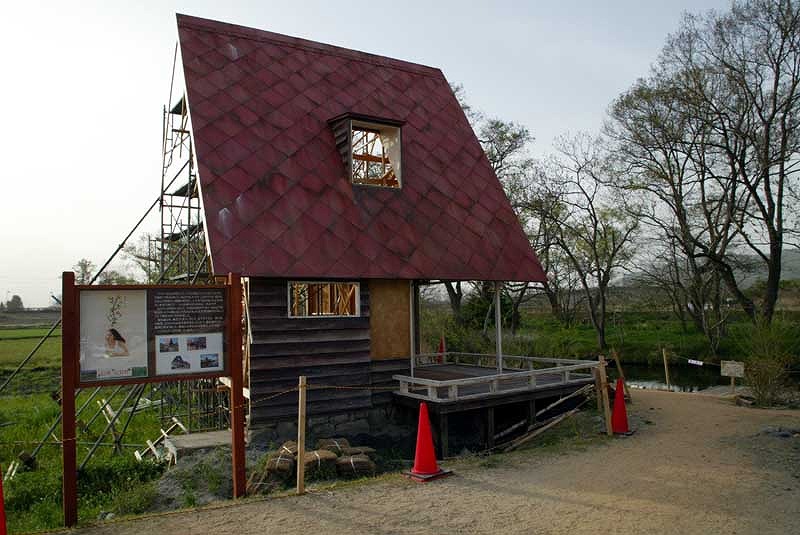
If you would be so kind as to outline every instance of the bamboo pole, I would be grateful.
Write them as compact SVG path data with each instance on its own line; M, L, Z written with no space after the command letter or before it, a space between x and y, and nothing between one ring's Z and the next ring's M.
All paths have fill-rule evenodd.
M671 386L668 365L668 354L666 348L662 348L662 355L665 373L665 378L667 386L667 390L671 392Z
M298 426L297 449L297 475L296 492L299 496L305 493L304 480L305 475L304 472L305 436L306 430L306 394L307 380L306 376L300 376L299 381L298 390L299 394L298 399Z

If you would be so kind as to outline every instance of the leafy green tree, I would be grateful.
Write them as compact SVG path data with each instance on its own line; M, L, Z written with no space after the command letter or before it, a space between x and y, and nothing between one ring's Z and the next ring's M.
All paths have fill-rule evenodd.
M76 284L83 285L87 285L91 283L96 269L96 265L88 259L82 258L72 268L75 273L75 278Z
M21 297L18 295L13 295L11 299L6 302L6 311L11 312L16 312L24 310L24 306Z

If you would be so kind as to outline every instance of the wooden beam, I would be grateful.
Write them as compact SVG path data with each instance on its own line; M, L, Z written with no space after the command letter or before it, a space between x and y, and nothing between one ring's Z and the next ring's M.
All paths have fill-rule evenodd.
M606 363L604 358L601 354L599 357L600 365L598 368L598 373L600 377L600 390L599 394L602 399L604 419L605 421L607 436L613 436L611 417L610 405L608 391L608 385L606 373Z
M441 455L442 459L443 459L449 456L449 420L447 414L439 414L439 429L440 445Z
M410 374L412 378L414 378L416 351L415 337L416 331L415 327L416 319L415 315L416 310L414 305L415 301L415 280L409 280L409 317L410 355Z
M486 435L487 448L493 448L495 445L495 433L496 429L495 422L495 412L494 407L488 407L486 415L486 429L487 437Z
M306 398L307 380L306 376L300 376L298 387L298 417L297 430L298 434L297 439L297 469L296 492L299 496L305 493L304 479L305 475L304 471L305 467L304 459L305 451L306 419Z
M496 347L497 367L499 375L503 373L502 337L502 326L501 324L502 316L500 294L502 284L499 282L495 282L495 313L496 335Z

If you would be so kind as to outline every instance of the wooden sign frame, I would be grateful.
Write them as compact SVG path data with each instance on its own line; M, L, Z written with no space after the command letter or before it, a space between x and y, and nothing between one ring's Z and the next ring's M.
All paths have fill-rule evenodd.
M180 381L190 379L231 377L230 399L232 443L233 485L234 499L245 495L244 411L242 346L242 283L239 274L229 274L225 285L124 285L76 286L74 272L63 272L62 277L62 371L61 378L62 400L63 494L64 525L68 527L76 526L78 519L77 467L75 400L77 388ZM148 349L148 376L81 381L79 365L80 357L80 295L82 291L122 290L182 290L216 289L225 291L225 315L223 331L224 370L183 374L157 375L153 358Z
M88 380L82 380L80 374L80 368L76 368L76 387L81 388L164 382L209 378L226 377L230 375L229 365L230 355L228 346L230 314L230 288L227 284L215 285L98 285L94 286L76 285L75 289L78 294L74 312L79 320L81 316L81 304L80 296L81 292L112 292L116 291L121 292L131 291L138 292L145 292L150 301L150 292L162 290L171 291L190 290L195 291L212 290L220 290L224 292L224 298L225 318L223 326L223 346L225 350L223 369L207 372L199 372L168 374L158 374L156 369L155 352L154 348L148 348L148 377L138 377ZM155 334L149 333L152 340L148 340L148 345L155 342ZM149 301L146 308L148 316L152 313ZM151 322L149 317L147 321L148 327Z

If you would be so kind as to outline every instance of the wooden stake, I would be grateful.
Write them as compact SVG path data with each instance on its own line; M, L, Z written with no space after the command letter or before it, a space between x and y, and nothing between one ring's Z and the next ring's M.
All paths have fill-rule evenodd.
M599 371L599 367L592 369L595 382L595 389L597 404L597 410L602 412L603 408L602 388Z
M665 373L665 378L667 386L667 390L669 391L671 390L671 386L668 365L668 356L666 348L662 348L662 355Z
M307 376L300 376L298 388L299 393L298 400L298 426L297 449L297 478L296 491L299 496L305 493L304 480L304 459L305 449L306 415L306 398Z
M621 364L619 356L616 350L612 350L612 356L615 360L617 371L619 376L623 382L624 390L627 401L632 402L632 398L630 392Z
M608 385L606 371L606 362L603 356L601 354L599 357L600 364L598 368L598 372L600 379L600 394L602 398L604 419L606 426L606 431L608 436L613 436L611 417L610 402L608 392Z
M77 470L76 431L75 396L78 369L80 336L78 330L78 321L79 293L75 287L75 276L73 272L63 272L62 277L62 372L61 376L62 398L61 404L62 414L63 476L63 503L64 525L68 527L76 526L78 519Z
M732 376L730 379L731 379L731 395L735 395L735 377Z

